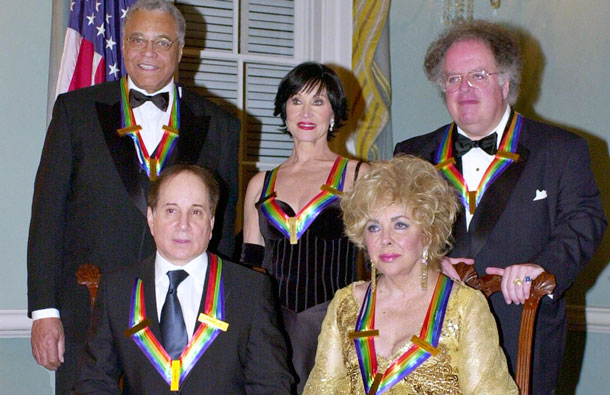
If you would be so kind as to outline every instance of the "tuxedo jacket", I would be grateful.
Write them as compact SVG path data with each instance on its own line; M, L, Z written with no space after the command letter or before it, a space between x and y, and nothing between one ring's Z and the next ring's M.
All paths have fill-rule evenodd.
M227 331L220 333L198 361L180 386L180 394L289 394L292 377L288 369L286 343L277 326L277 311L269 277L239 265L224 260L222 267L222 279L224 286L225 320L229 325ZM75 387L75 393L119 393L118 380L123 372L123 392L130 394L170 394L170 388L131 337L126 337L123 332L129 328L132 291L137 278L142 279L146 316L151 321L150 328L153 335L161 342L161 337L155 293L155 256L144 261L103 278L99 297L94 308L92 328L89 335L80 369L79 379ZM199 312L203 312L208 284L207 274ZM201 323L196 322L195 332Z
M77 284L75 273L82 264L91 263L99 267L103 275L110 270L140 261L156 250L146 222L146 195L150 184L145 172L140 169L133 141L129 136L120 137L116 130L121 128L120 87L115 81L67 93L57 97L35 182L28 246L28 311L49 308L59 309L66 336L66 360L58 372L58 377L74 371L78 353L84 343L90 308L87 288ZM222 190L211 249L230 256L234 246L233 226L238 193L238 169L239 121L225 110L186 89L182 89L180 104L180 125L178 142L167 164L186 162L206 167L218 176Z
M520 158L508 167L484 194L467 229L463 208L454 227L454 248L449 256L474 258L476 271L483 276L487 267L505 267L520 263L535 263L556 276L557 283L553 299L543 298L538 314L534 344L533 379L534 394L548 393L556 384L564 346L566 326L566 310L564 294L584 266L590 259L601 241L606 223L597 188L590 167L590 158L586 142L570 132L525 118L516 150ZM518 337L522 306L507 305L499 292L491 297L492 310L498 321L501 341L514 374L518 345ZM418 156L435 164L434 157L448 125L431 133L406 140L396 145L394 154L404 153ZM457 160L457 165L461 170L461 160Z

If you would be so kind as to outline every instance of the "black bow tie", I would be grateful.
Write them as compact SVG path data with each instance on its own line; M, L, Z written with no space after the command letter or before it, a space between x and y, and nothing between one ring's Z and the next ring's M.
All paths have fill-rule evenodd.
M497 149L496 145L497 139L497 133L495 132L482 139L474 141L465 136L459 133L454 144L455 154L453 155L460 157L468 152L471 148L479 147L490 155L495 155Z
M160 110L165 111L167 110L169 99L169 92L164 92L151 96L146 95L138 91L131 89L129 93L129 103L131 108L136 108L140 106L146 102L146 101L150 101L157 106Z

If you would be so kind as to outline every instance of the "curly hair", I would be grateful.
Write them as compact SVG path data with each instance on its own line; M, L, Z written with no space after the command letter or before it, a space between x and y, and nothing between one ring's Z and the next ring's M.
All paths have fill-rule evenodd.
M502 85L508 78L509 82L509 90L508 101L511 105L515 103L518 97L519 93L523 63L520 47L516 36L500 24L479 20L456 24L443 31L428 48L424 62L424 70L428 79L442 88L443 72L443 66L446 54L453 43L460 41L477 40L485 44L492 51L498 70L502 73L499 79Z
M309 93L312 89L317 89L317 94L321 91L325 91L328 97L334 116L334 128L328 131L327 140L330 141L334 136L336 132L345 122L348 118L348 107L347 100L342 83L336 73L329 67L316 62L304 62L293 68L280 82L274 103L274 116L280 115L283 125L283 131L287 133L286 124L286 103L293 96L302 91Z
M412 221L421 226L424 245L428 247L429 263L434 268L438 268L441 259L451 247L450 237L458 209L457 195L455 192L432 165L424 160L410 155L401 155L389 161L372 162L370 172L356 182L352 191L342 198L341 204L346 235L359 247L364 248L364 233L367 222L372 218L374 213L395 204L402 206L410 215Z

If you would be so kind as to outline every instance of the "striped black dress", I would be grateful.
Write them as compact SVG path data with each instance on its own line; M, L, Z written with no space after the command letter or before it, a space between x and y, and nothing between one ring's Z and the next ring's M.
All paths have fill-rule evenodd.
M336 291L348 285L357 279L357 265L358 249L345 237L339 201L337 200L323 210L315 219L296 244L290 244L290 240L276 229L259 210L259 224L265 243L265 252L263 267L277 280L278 294L281 305L295 312L301 312L318 304L330 301ZM276 198L278 204L287 215L294 216L294 212L288 204Z
M322 209L295 244L272 224L258 204L259 224L265 243L265 253L262 266L276 281L278 295L282 308L283 324L291 346L292 362L298 377L297 390L300 393L314 364L318 337L327 306L337 290L345 287L357 279L358 248L345 237L339 198ZM284 213L290 217L294 217L296 213L288 204L275 197L275 202ZM267 171L263 185L268 185L271 172ZM273 192L264 187L263 194ZM261 196L262 202L269 196Z

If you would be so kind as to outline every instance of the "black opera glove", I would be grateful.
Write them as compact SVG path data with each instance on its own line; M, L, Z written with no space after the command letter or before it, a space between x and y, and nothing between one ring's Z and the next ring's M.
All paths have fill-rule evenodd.
M242 250L240 260L240 262L246 265L254 267L261 267L264 259L265 252L265 248L261 245L250 243L242 243Z

